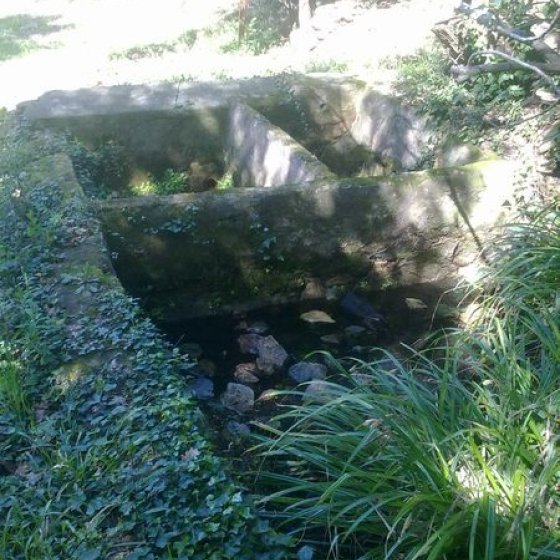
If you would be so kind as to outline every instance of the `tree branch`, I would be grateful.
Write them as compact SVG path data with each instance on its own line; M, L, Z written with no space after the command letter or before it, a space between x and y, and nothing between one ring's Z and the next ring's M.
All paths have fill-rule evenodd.
M460 80L458 81L464 81L482 73L498 73L517 70L521 70L519 66L508 62L502 63L488 63L471 66L461 65L453 65L451 68L451 74ZM560 65L546 64L534 64L541 70L549 74L560 74Z
M518 33L508 24L504 22L497 16L488 9L481 10L476 8L472 8L463 4L459 9L459 11L474 19L479 24L511 40L525 44L531 45L534 49L543 55L548 62L553 63L560 62L560 54L544 42L543 39L553 28L560 19L560 7L557 11L553 19L546 29L538 35L528 36L523 36Z
M521 69L535 73L545 81L560 101L560 89L553 80L546 72L551 73L560 73L560 65L554 64L531 64L520 60L512 56L497 50L485 50L475 52L470 56L466 66L454 66L451 70L454 75L465 80L481 73L493 72L493 73L506 71L514 69ZM495 63L472 66L472 60L479 56L496 56L504 59L508 62L500 64Z
M556 13L552 20L548 26L544 31L539 34L534 36L531 40L531 42L538 41L542 40L554 27L560 20L560 8L559 8Z

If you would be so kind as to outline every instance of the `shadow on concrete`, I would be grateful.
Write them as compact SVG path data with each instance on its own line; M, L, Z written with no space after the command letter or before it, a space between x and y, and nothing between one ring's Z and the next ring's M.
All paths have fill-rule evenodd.
M193 194L113 200L103 204L100 213L110 251L115 255L115 266L124 286L135 296L145 298L154 309L165 308L166 315L202 314L244 304L257 306L299 297L309 277L326 284L339 282L350 287L364 281L373 287L439 281L449 282L454 273L448 258L450 244L456 243L465 220L473 235L478 236L468 221L474 203L468 181L457 180L462 175L449 170L436 173L403 174L384 178L323 179L310 183ZM203 148L215 153L223 150L229 121L228 103L241 100L254 107L263 91L270 93L270 81L260 80L224 85L215 90L203 83L180 89L174 86L101 88L91 91L54 93L29 106L27 114L47 127L67 128L94 143L110 139L125 143L139 165L182 168L190 150ZM254 148L256 160L265 165L269 143L265 134ZM326 114L325 127L337 128L340 116ZM244 88L257 89L255 96L243 98ZM406 139L406 123L393 123ZM322 111L320 99L313 106ZM293 107L289 118L298 117Z
M143 298L152 312L160 313L169 322L191 316L245 310L299 299L309 279L317 279L321 284L349 287L366 284L374 290L393 285L415 285L438 281L446 289L453 280L451 263L446 261L450 242L459 237L458 225L449 218L450 193L411 184L405 187L369 180L284 186L271 189L240 189L225 193L207 193L160 198L113 201L103 204L100 213L109 247L116 258L115 267L123 284L133 295ZM468 195L464 193L463 200L470 204Z
M55 22L62 16L33 16L26 14L18 14L0 18L0 62L26 54L32 51L42 49L49 48L48 44L40 43L35 39L41 36L51 35L74 26L71 24L62 25Z

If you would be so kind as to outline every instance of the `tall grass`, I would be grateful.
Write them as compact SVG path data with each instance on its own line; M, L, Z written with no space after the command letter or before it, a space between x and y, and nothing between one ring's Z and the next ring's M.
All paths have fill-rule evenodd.
M258 447L265 460L258 479L264 494L261 501L306 541L327 547L322 557L346 559L426 559L471 560L560 558L560 213L551 211L532 216L531 222L508 228L506 234L495 242L495 263L485 279L486 292L479 298L482 310L478 324L468 331L452 332L441 338L438 347L420 353L411 351L406 363L389 356L395 367L387 368L387 360L367 364L358 362L338 383L330 383L327 398L292 407L275 420L280 429L268 427ZM369 384L352 382L351 372L367 373Z
M11 354L11 349L6 346L1 340L0 343L0 404L4 412L9 412L15 417L22 421L26 421L30 417L31 409L27 397L23 372L24 369L22 363Z

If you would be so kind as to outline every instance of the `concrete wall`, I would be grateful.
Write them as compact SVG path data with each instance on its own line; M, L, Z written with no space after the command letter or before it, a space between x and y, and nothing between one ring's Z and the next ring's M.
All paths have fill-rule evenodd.
M237 104L231 107L229 118L229 127L225 149L228 166L233 172L235 186L243 187L274 187L287 184L302 183L335 177L331 171L283 130L273 125L262 115L244 104Z
M125 86L103 87L82 90L50 92L33 101L21 104L17 109L26 120L39 127L68 131L89 146L95 146L111 138L123 146L133 167L141 171L159 172L166 168L186 169L193 158L208 153L211 160L221 158L229 125L229 106L241 102L261 113L274 125L279 127L309 150L319 147L322 161L335 170L344 170L344 161L354 153L372 150L392 161L394 169L411 169L419 162L425 138L426 125L410 111L402 108L398 102L371 90L362 81L336 76L291 75L222 82L165 84L150 86Z
M373 286L442 282L447 285L459 276L465 260L461 255L477 253L487 231L498 220L513 183L510 166L502 161L488 161L459 168L408 174L380 179L326 181L267 189L234 189L224 192L105 202L100 205L99 212L110 249L116 257L114 264L124 284L133 294L144 297L168 319L224 310L231 304L260 304L299 298L308 278L313 277L327 284L337 275L349 284L365 279Z

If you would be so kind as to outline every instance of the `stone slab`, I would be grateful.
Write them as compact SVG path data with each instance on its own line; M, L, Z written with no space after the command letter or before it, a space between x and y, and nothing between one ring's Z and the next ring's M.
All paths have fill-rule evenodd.
M458 243L471 243L477 251L488 230L499 220L513 185L511 166L504 161L487 161L459 168L397 175L380 179L349 179L263 189L232 189L228 191L109 201L99 205L99 213L111 251L117 256L115 266L124 285L135 295L145 297L166 308L165 317L202 314L224 310L230 304L257 300L264 304L300 294L305 286L305 278L313 277L324 283L337 274L352 278L367 277L373 285L402 285L451 280L459 275L458 266L453 261Z
M308 149L318 146L327 164L333 169L344 160L364 150L372 151L396 169L411 169L420 161L427 130L425 123L410 110L401 106L398 101L373 91L363 82L354 78L326 75L314 76L287 74L278 76L221 82L210 82L102 87L72 91L54 91L18 106L18 112L34 126L67 131L89 146L95 146L111 138L126 148L132 162L142 169L165 166L180 167L193 149L222 153L228 129L230 104L243 103L261 113L274 125L280 127Z
M288 184L303 183L335 177L328 168L283 130L273 125L262 115L245 104L236 104L230 109L229 120L229 127L226 144L226 156L229 167L233 170L234 182L238 187L275 187Z

